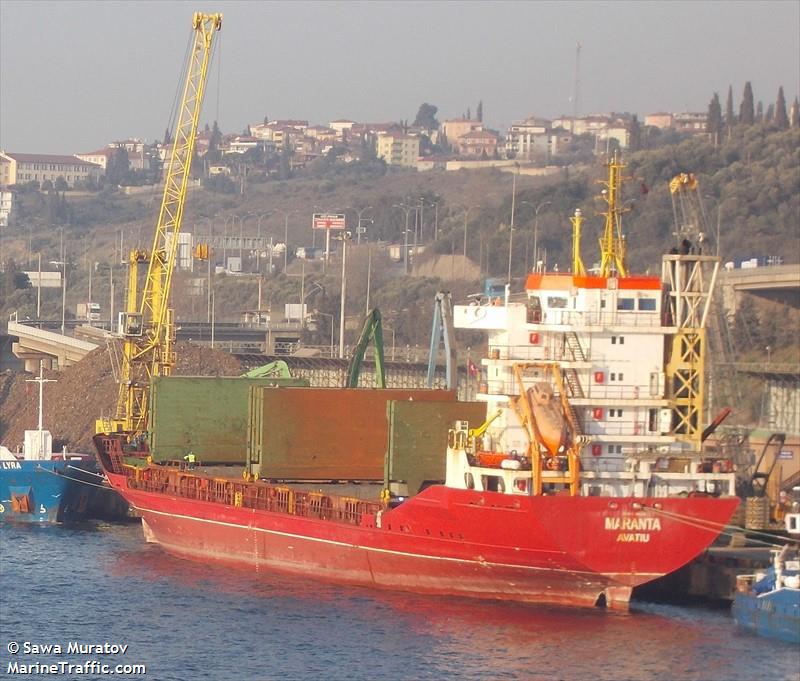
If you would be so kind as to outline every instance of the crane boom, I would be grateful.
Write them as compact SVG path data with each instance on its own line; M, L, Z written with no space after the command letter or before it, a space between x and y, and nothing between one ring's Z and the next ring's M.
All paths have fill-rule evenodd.
M180 230L203 97L208 74L214 35L221 28L222 14L193 14L193 41L165 181L163 196L150 253L137 249L131 252L127 303L120 332L123 338L123 358L115 418L110 421L98 421L97 432L123 432L138 435L147 431L150 383L153 377L170 375L175 362L173 346L175 337L173 314L169 302L177 245L177 236ZM148 262L147 274L139 295L138 267Z

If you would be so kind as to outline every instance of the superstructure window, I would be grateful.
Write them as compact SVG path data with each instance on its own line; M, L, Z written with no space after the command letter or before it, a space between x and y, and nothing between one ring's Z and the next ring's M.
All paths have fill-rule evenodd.
M656 300L652 298L641 298L638 302L638 309L641 311L656 311Z
M635 299L631 298L619 298L617 302L617 309L625 311L631 311L635 309Z
M549 296L547 300L548 307L553 308L566 308L568 302L566 297L554 296Z

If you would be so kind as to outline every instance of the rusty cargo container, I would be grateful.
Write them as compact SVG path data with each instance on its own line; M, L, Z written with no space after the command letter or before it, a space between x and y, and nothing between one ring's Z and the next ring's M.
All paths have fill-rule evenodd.
M202 377L171 376L154 378L151 404L150 443L154 461L179 460L191 452L204 464L233 464L245 466L247 459L248 408L249 390L254 386L270 390L282 390L285 386L299 387L308 386L307 379L291 378Z
M318 480L383 480L388 440L387 406L390 401L436 402L455 402L455 391L422 389L382 389L288 388L277 391L254 387L250 392L249 452L251 469L256 474L273 479Z

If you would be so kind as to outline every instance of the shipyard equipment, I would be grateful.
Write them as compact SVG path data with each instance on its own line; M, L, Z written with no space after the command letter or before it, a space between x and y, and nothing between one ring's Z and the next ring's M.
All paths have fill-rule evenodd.
M114 417L99 419L96 425L97 433L124 432L135 438L144 434L148 429L150 386L153 378L170 375L175 363L174 346L175 334L173 310L168 307L176 255L176 251L195 145L201 107L207 79L215 34L221 28L222 14L194 13L192 24L193 36L185 81L166 174L162 201L150 251L135 249L131 252L126 309L120 316L120 332L123 342L118 396ZM147 273L140 291L139 270L146 265Z
M362 365L368 344L372 341L374 346L376 388L386 388L386 384L384 364L383 337L380 311L376 308L370 312L366 319L352 357L348 366L346 388L357 388Z
M440 344L444 342L445 356L446 386L448 390L456 388L456 370L455 347L452 316L451 293L438 292L435 297L427 376L427 388L433 388L436 361L436 357Z

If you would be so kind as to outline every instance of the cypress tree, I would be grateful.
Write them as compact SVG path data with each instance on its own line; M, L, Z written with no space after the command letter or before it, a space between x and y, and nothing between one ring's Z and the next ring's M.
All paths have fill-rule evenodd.
M725 123L728 129L732 128L736 122L734 110L732 90L732 86L729 85L729 87L726 104L725 119Z
M476 111L476 119L480 122L484 121L483 120L483 105L482 100L479 100Z
M720 102L718 93L715 92L709 104L707 118L707 132L716 135L722 130L722 115Z
M755 115L753 93L751 84L748 80L744 86L743 97L740 107L739 118L739 123L746 125L751 125L754 123Z
M790 117L790 124L792 128L800 127L800 102L797 97L796 97L791 108Z
M787 114L783 88L784 87L780 86L778 92L775 108L775 117L774 121L776 126L780 129L785 129L789 127L789 120Z
M774 104L769 104L765 117L765 122L769 124L773 122L775 113L775 108Z
M760 99L756 105L755 122L759 123L763 122L764 118L764 112L763 103Z

